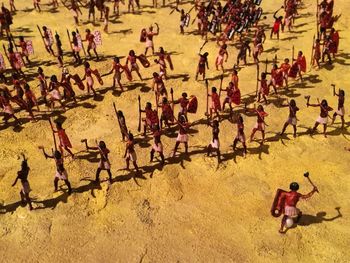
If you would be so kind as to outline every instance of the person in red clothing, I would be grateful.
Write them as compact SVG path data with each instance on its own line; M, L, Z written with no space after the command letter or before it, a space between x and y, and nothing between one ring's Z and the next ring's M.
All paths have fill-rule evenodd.
M143 117L144 127L144 131L143 135L146 136L147 128L148 126L153 133L155 126L155 125L159 124L159 120L157 110L153 110L152 108L152 104L149 102L147 102L144 110L141 110L142 113L145 113L146 117L144 119Z
M10 102L11 98L7 91L0 89L0 107L4 108L3 109L4 116L4 120L5 124L7 124L9 119L12 117L16 122L17 125L21 124L18 118L16 117L13 109Z
M86 29L85 32L86 32L86 36L84 41L87 41L88 43L87 51L90 58L91 58L91 55L90 50L94 50L93 51L95 54L97 60L99 60L99 57L96 50L96 44L94 38L96 37L91 33L90 29Z
M224 73L224 69L223 65L224 61L227 62L228 58L227 45L225 44L223 44L220 48L215 62L216 70L219 70L219 65Z
M252 141L256 132L256 131L260 131L262 133L262 137L261 146L264 142L265 138L265 126L266 124L264 120L268 115L269 114L265 112L263 107L264 106L260 105L256 108L258 109L250 109L246 108L246 111L254 112L257 117L257 121L254 127L250 136L250 141Z
M211 97L210 115L210 119L213 119L213 113L215 113L219 121L220 121L220 118L219 111L221 111L221 107L220 98L217 92L217 91L216 87L212 87L211 92L212 93L207 95Z
M162 128L164 122L165 125L169 128L170 128L170 124L173 124L174 122L174 113L172 108L167 98L165 97L163 97L161 105L159 105L162 109L162 111L160 121L160 128Z
M19 36L19 44L17 45L15 45L21 47L21 54L23 58L24 56L29 64L30 62L29 57L29 53L27 47L27 42L25 41L23 36Z
M282 27L282 33L284 29L283 18L283 16L279 16L279 17L276 16L278 11L280 10L277 10L274 14L274 16L273 16L275 20L274 24L271 31L270 37L272 40L273 35L277 35L277 39L279 40L280 27L281 29Z
M329 51L330 51L330 52L333 56L334 59L336 57L334 56L338 53L339 41L339 37L340 39L338 31L336 31L333 27L330 32L329 36L332 41L332 44Z
M40 111L38 103L35 95L30 88L31 87L27 84L29 83L25 83L24 87L24 91L27 105L31 108L35 106L36 106L38 112L39 111Z
M71 147L72 149L72 145L65 131L66 130L62 128L62 123L58 122L56 122L56 130L53 129L53 132L58 134L59 142L59 148L62 155L63 155L63 149L65 149L74 159L74 155L70 149Z
M310 198L314 193L318 191L317 187L313 187L315 188L310 192L308 194L304 195L298 192L299 188L299 184L293 181L290 185L290 191L288 192L283 191L280 195L278 201L276 209L280 211L283 211L284 215L281 222L281 226L279 230L280 233L285 233L284 228L286 224L288 218L292 218L292 219L296 218L296 221L298 221L302 215L302 213L296 206L300 199L303 200Z
M306 72L306 61L305 56L304 56L302 51L299 51L298 54L297 59L294 59L293 57L293 64L290 69L288 73L288 77L292 78L296 78L298 74L302 82L303 78L302 77L302 72Z
M289 65L289 60L290 59L286 58L284 59L284 63L281 64L280 69L281 69L283 73L283 77L285 81L286 85L286 88L288 88L288 79L289 71L291 67L290 63Z
M267 97L269 94L269 86L267 82L266 75L265 71L264 73L263 71L261 74L261 79L258 79L258 80L260 83L260 88L258 92L258 98L257 102L260 102L261 96L264 100L265 104L268 104Z
M276 95L277 93L277 88L283 87L283 83L284 79L283 72L282 70L278 68L277 64L273 64L273 66L271 70L271 80L269 84L269 86L272 86L275 92Z
M313 51L312 66L316 66L316 69L319 69L320 67L321 51L321 46L320 39L316 39L315 43L313 47L314 50Z
M99 177L102 170L106 170L109 176L109 183L112 183L111 165L109 160L108 155L110 152L106 145L104 141L100 141L97 145L97 140L96 143L96 147L92 147L88 146L87 140L85 139L81 141L85 143L86 149L87 151L92 150L98 150L100 155L100 160L99 165L96 171L96 175L95 182L98 183L99 183L100 180Z
M174 100L174 104L180 104L181 109L180 112L180 113L185 115L186 117L187 115L187 108L189 103L189 99L187 98L187 94L185 91L183 94L182 92L182 97L175 101Z
M230 116L231 118L233 108L232 107L232 99L234 91L234 86L233 82L229 82L229 86L225 89L222 89L221 87L221 91L226 91L226 97L223 102L222 107L222 111L226 110L225 109L225 105L228 104L229 104L230 112Z
M162 97L167 97L168 95L163 79L162 75L161 75L154 71L153 76L152 91L155 91L157 98Z

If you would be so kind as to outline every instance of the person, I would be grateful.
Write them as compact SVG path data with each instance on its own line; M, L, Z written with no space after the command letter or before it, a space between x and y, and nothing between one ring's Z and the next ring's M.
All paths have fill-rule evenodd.
M148 49L151 48L153 56L154 54L154 48L153 37L157 35L159 35L159 27L157 23L155 23L156 27L157 27L157 31L155 32L153 32L153 26L150 26L148 32L146 32L146 41L145 55L146 57Z
M329 34L329 36L332 41L332 45L330 49L330 53L332 54L334 59L335 59L335 55L338 53L339 45L339 41L340 37L338 31L337 31L333 28L332 28Z
M248 39L247 41L243 42L240 48L239 52L237 56L237 67L239 64L240 60L243 60L245 66L247 63L247 51L249 52L249 56L251 56L251 49L249 43L250 45L250 41Z
M71 83L71 75L69 72L68 68L64 67L62 70L61 80L60 83L61 85L64 89L64 97L65 101L69 101L67 100L72 99L75 105L77 105L76 94Z
M283 74L284 74L282 69L278 68L278 66L275 62L271 70L271 73L266 73L271 75L271 79L268 85L269 87L272 86L274 91L276 95L278 94L277 89L278 88L282 88L283 86L284 78Z
M111 69L106 75L112 74L114 71L113 79L113 83L112 88L114 89L116 86L116 82L117 82L122 92L124 91L124 89L121 83L121 74L124 72L123 67L120 63L120 61L119 57L114 57L113 60L112 67Z
M258 109L250 109L246 108L246 111L251 112L252 112L257 116L257 120L255 125L250 136L250 141L253 141L254 136L256 132L256 131L260 131L262 135L261 145L264 144L265 138L265 125L266 125L265 121L265 117L269 116L267 115L269 114L265 112L263 107L264 106L260 105L256 108Z
M243 146L244 152L243 150L244 158L247 154L246 137L245 138L244 127L244 121L242 116L240 115L242 114L238 114L237 123L237 134L235 138L234 137L233 146L233 150L235 153L236 147L238 142L241 142Z
M59 92L59 88L61 85L58 81L57 77L56 75L52 75L50 79L49 88L48 86L49 96L49 104L52 110L54 109L55 103L56 102L58 102L61 106L63 110L65 110L65 106L62 100L62 96L60 90Z
M8 59L10 63L12 69L17 73L23 75L21 76L25 76L24 71L23 73L22 68L24 65L22 58L15 53L12 48L9 48L8 51Z
M95 24L95 9L96 3L95 5L95 0L91 0L87 3L88 11L88 20L90 23L90 19L91 15L93 19L93 24Z
M28 177L30 169L28 165L27 160L23 154L23 160L21 164L21 170L17 172L17 176L12 186L13 187L15 186L18 180L20 180L22 185L22 189L21 189L20 193L22 204L25 204L25 202L28 204L30 212L33 208L30 196L29 195L29 194L31 190L30 185L28 179Z
M218 160L218 164L219 163L221 162L220 155L220 151L219 132L220 132L219 125L219 121L217 120L214 120L208 124L212 127L212 139L210 143L207 147L207 155L210 156L212 151L216 151Z
M282 33L284 29L283 18L283 16L279 16L279 17L276 16L278 11L280 10L277 10L274 14L273 16L275 20L274 24L271 31L270 38L271 40L273 36L273 35L277 35L277 39L279 40L280 27L281 29L282 27Z
M333 86L333 94L338 97L338 104L337 111L333 113L332 124L333 124L337 116L338 116L341 118L341 122L342 124L341 128L344 129L345 121L344 119L345 111L344 105L345 101L345 91L341 89L340 88L338 93L336 93L335 88L335 86Z
M124 1L118 0L113 0L113 13L117 16L119 16L119 3L122 2L120 3L124 4Z
M260 102L261 96L264 100L265 104L268 104L267 97L269 94L269 86L266 78L266 74L267 73L263 72L261 74L261 79L258 79L258 80L260 83L260 88L258 92L258 97L257 102ZM277 90L276 91L277 93Z
M44 35L43 36L45 47L46 51L50 54L54 56L55 56L55 54L52 48L53 42L52 33L50 29L49 29L45 26L42 27Z
M80 53L81 47L79 45L79 41L77 35L78 34L74 31L70 34L72 34L72 43L71 41L73 56L75 60L75 63L80 64L81 64L82 60L81 61Z
M96 75L94 70L91 69L89 62L86 61L84 64L85 73L83 78L82 79L83 82L86 78L86 81L88 94L90 94L90 88L93 93L94 97L98 96L97 95L97 94L93 86L94 86L94 80L92 76L93 74Z
M185 147L185 153L187 156L188 152L188 132L190 125L187 120L187 116L180 112L178 120L176 121L178 125L179 130L175 145L172 155L172 157L174 157L177 151L180 144L181 143L183 143Z
M166 79L167 79L167 69L166 60L169 64L169 66L171 70L173 70L173 66L170 55L166 53L163 47L160 47L159 50L158 54L157 52L158 58L153 61L158 64L159 64L160 68L160 73L158 74Z
M161 95L163 97L167 97L168 95L164 82L161 75L160 75L156 72L154 72L153 75L152 91L155 91L155 93L158 99Z
M128 66L129 61L130 63L130 72L135 71L139 77L141 81L143 80L139 70L139 67L137 63L137 57L134 50L130 50L129 53L129 54L126 60L126 65Z
M74 157L74 155L70 149L71 147L72 149L72 145L65 131L62 126L62 123L57 121L56 124L56 130L52 129L53 132L58 134L59 142L59 148L62 155L63 155L63 149L67 151L71 156L73 159Z
M87 52L90 58L92 57L90 52L92 49L95 55L97 60L99 60L99 58L98 54L96 50L96 44L94 38L95 38L94 34L91 33L90 29L86 29L85 32L86 32L86 36L84 41L87 41L88 43Z
M323 126L323 133L325 138L327 137L326 133L328 120L329 112L333 110L328 104L327 100L323 99L320 104L319 102L316 104L309 104L310 96L307 96L307 107L320 107L320 116L318 117L312 130L311 133L312 134L316 131L319 124L322 124Z
M27 83L25 83L24 86L24 92L26 100L26 104L31 108L35 106L36 106L38 112L39 111L40 111L38 102L35 95L30 88L29 84Z
M216 70L220 70L218 69L219 65L224 73L224 69L223 65L224 61L227 62L228 58L227 46L228 45L224 44L220 47L218 55L216 59L215 66L216 66ZM226 60L225 58L226 55Z
M198 75L202 75L204 81L206 74L206 69L208 69L209 71L208 58L209 53L207 52L206 52L203 54L199 53L199 57L200 57L197 68L195 79L198 80Z
M3 91L5 90L0 89L0 105L3 109L4 116L4 120L5 124L7 124L9 119L12 118L15 120L17 125L21 124L18 118L16 117L13 109L10 102L11 98L8 92Z
M292 182L290 185L290 191L288 192L282 192L278 199L277 208L278 210L283 211L284 215L281 222L281 226L279 230L280 233L285 233L284 228L286 224L288 218L296 219L297 222L301 217L303 213L296 207L299 200L304 200L308 199L313 196L314 193L318 191L317 187L314 187L312 191L305 195L301 194L298 192L299 188L299 184L296 182Z
M81 16L82 15L82 11L80 10L79 6L76 2L76 0L71 0L71 5L70 9L73 16L75 25L79 25L79 12Z
M137 163L137 156L134 147L134 137L132 133L130 132L129 131L127 139L125 152L124 157L126 161L126 169L129 170L130 161L132 162L137 172L139 172L139 169Z
M283 77L286 85L286 88L288 88L288 79L289 73L291 66L289 63L289 59L287 58L285 58L284 61L285 62L281 64L280 69L283 73Z
M57 33L57 31L55 35L55 36L57 52L56 54L58 61L60 69L62 66L63 68L63 53L62 44L60 38L60 37Z
M40 4L40 0L33 0L33 5L34 9L39 11L40 13L41 11Z
M103 10L104 14L104 27L103 31L108 34L109 30L108 32L109 15L110 10L108 6L104 6Z
M87 140L85 139L81 141L85 143L86 149L87 151L92 150L98 150L100 155L100 159L98 169L97 167L96 174L95 183L99 183L100 181L99 177L102 170L106 170L108 174L109 178L109 182L110 184L112 183L112 179L111 166L108 156L108 155L110 152L106 145L104 141L99 141L98 145L96 140L96 145L98 146L94 147L88 146Z
M172 108L166 96L162 98L162 102L159 106L161 107L162 111L160 121L160 128L161 130L163 126L163 122L169 129L170 127L170 125L174 123L174 113Z
M184 34L184 29L186 25L186 21L187 17L185 13L184 9L179 10L177 6L175 10L180 13L180 26L179 24L180 30L180 32L183 36Z
M281 105L284 106L289 107L289 115L287 121L285 122L281 132L280 135L283 135L288 125L292 125L294 133L293 134L294 138L296 137L297 127L296 128L297 123L297 119L296 114L299 110L294 99L293 99L286 105Z
M215 113L219 121L220 121L220 118L219 111L221 111L221 107L220 98L217 92L217 91L216 87L212 87L211 92L212 93L207 95L210 97L211 97L210 114L210 119L213 119L213 113Z
M128 0L128 13L130 13L130 8L132 11L133 14L134 12L134 5L135 7L134 2L136 0Z
M321 46L320 39L316 39L315 43L313 48L314 48L312 63L312 66L316 66L317 71L320 67L321 51Z
M154 143L151 150L150 155L150 162L152 162L154 158L154 155L156 152L160 154L159 155L161 159L161 164L163 165L165 164L165 160L163 152L163 145L161 141L161 138L162 132L160 128L159 124L156 124L153 133Z
M21 56L26 58L27 63L30 63L29 57L29 53L27 47L27 42L25 41L23 36L19 36L19 44L15 46L21 47Z
M128 136L128 129L127 127L125 118L123 112L119 110L118 112L117 110L117 114L118 122L120 127L120 131L122 136L122 140L125 141L125 138L129 137Z
M325 39L324 44L322 56L322 63L324 62L326 55L328 59L328 64L330 65L332 64L331 51L333 48L334 50L334 45L335 45L333 41L330 36L327 36Z
M157 124L159 124L159 120L157 110L153 110L152 108L152 104L149 102L147 102L144 110L141 110L141 113L145 113L146 117L142 119L144 123L144 131L143 135L146 136L147 128L148 126L152 132L154 131L156 123Z
M40 89L41 97L47 106L47 102L46 95L47 97L48 87L46 77L42 68L40 67L39 66L37 71L38 75L37 78L39 81L39 85Z
M57 150L53 151L53 154L51 155L47 154L45 151L44 147L39 147L41 148L46 159L48 158L56 160L55 161L56 167L56 171L54 181L54 186L55 192L58 191L58 182L59 180L63 180L67 186L68 188L68 193L69 195L73 192L72 191L71 185L68 179L68 174L64 166L64 160L62 154Z

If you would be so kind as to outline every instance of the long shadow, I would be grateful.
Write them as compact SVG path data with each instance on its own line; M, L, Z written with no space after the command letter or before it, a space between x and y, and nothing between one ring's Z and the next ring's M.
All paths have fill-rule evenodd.
M343 217L343 216L340 211L340 207L336 207L335 210L337 211L337 215L333 217L330 218L326 218L327 213L323 211L319 212L315 215L303 214L300 219L299 222L295 223L292 227L288 228L283 232L286 233L291 229L292 229L296 228L300 226L301 227L309 226L315 224L321 224L325 222L331 222L339 218Z
M190 78L189 74L178 74L174 75L171 75L167 78L170 79L177 79L182 78L182 82L187 82Z
M313 215L303 214L299 222L298 223L299 226L308 226L314 224L319 224L325 222L331 222L343 216L340 211L340 207L336 207L335 210L337 211L337 215L330 218L326 218L327 213L323 211L321 212L319 212L315 215Z

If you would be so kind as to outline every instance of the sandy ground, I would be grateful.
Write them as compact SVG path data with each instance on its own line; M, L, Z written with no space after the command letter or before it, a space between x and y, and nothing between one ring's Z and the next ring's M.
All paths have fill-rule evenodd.
M289 134L281 140L277 135L288 114L287 109L278 107L280 101L274 96L265 110L271 115L267 118L267 143L262 147L255 141L248 145L248 157L244 160L241 149L234 155L230 146L236 133L235 125L226 120L221 123L221 142L224 161L219 167L215 157L205 157L204 148L211 140L211 129L200 122L195 125L190 140L190 155L187 159L182 155L173 159L163 169L156 163L149 163L150 138L142 141L137 134L137 95L141 93L142 102L154 101L154 94L150 92L151 72L159 70L156 65L140 72L149 79L144 82L135 81L126 84L128 91L122 94L110 89L112 76L105 78L105 85L98 88L100 94L97 101L87 97L81 100L78 107L69 109L63 116L54 116L65 120L64 126L71 139L77 158L73 161L67 158L66 165L74 191L71 197L67 195L65 186L57 193L53 193L53 178L55 169L53 161L46 161L38 149L39 145L52 148L52 137L48 122L43 120L36 123L27 122L21 129L0 125L0 257L3 262L222 262L349 262L350 204L348 196L350 185L348 174L350 156L342 147L349 146L350 135L347 129L341 132L339 120L330 128L327 140L320 134L311 137L305 133L318 116L318 108L306 108L304 96L311 95L313 99L326 98L331 106L336 107L336 98L332 96L331 83L350 91L346 84L349 61L347 50L350 46L346 30L349 23L349 15L343 11L350 8L350 1L340 0L335 3L335 14L343 14L336 26L341 36L340 53L334 66L308 72L303 83L293 82L289 91L281 92L284 98L295 98L300 108L298 132L299 136L294 140L289 127ZM175 68L166 84L168 88L173 87L176 98L184 91L199 96L199 112L189 117L192 122L205 118L205 83L194 81L194 74L198 50L203 41L194 34L178 35L179 13L169 14L169 8L156 10L146 7L137 15L124 14L110 24L110 35L103 34L103 46L99 50L107 59L94 65L103 73L109 70L111 58L115 55L125 56L131 47L141 53L145 48L138 41L140 29L154 22L159 22L161 33L155 40L156 49L159 45L172 52ZM60 8L58 13L21 11L15 16L14 36L22 34L34 41L34 67L27 69L27 73L34 73L38 65L43 65L46 75L61 72L44 50L35 25L46 25L60 33L65 51L69 51L65 29L75 29L69 11ZM300 224L282 235L277 232L281 220L272 217L269 212L276 188L288 189L290 181L299 181L303 194L313 189L302 175L307 170L321 192L306 202L300 202L299 206L305 215ZM293 43L296 50L303 50L309 62L312 38L315 31L315 1L306 0L292 33L282 33L280 41L266 40L264 58L272 59L277 51L278 58L290 57ZM134 173L123 170L125 164L123 158L124 149L111 102L116 102L118 108L124 111L128 126L137 136L138 162L143 171L143 177L132 179ZM99 188L92 183L97 165L96 155L87 153L80 142L82 138L105 140L111 152L112 171L115 181L109 188L105 181ZM19 184L14 188L10 188L20 164L18 155L22 152L29 156L31 193L36 210L30 212L19 204ZM252 102L251 94L255 91L255 65L240 70L240 87L246 101ZM212 40L204 49L210 53L210 69L208 76L211 85L219 85L219 73L213 69L217 48ZM263 23L271 24L273 11L280 7L282 0L264 0L263 7L268 17ZM163 137L166 156L170 154L175 141L174 135ZM233 65L238 50L230 45L228 68ZM244 116L248 135L255 121L255 117ZM17 1L18 9L31 8L31 4ZM82 68L69 67L71 72L82 73ZM31 85L38 95L37 81L33 80ZM337 217L336 207L340 207L341 217ZM92 25L79 26L81 31ZM72 57L65 57L66 62L72 62ZM19 113L23 121L26 113ZM194 25L186 31L195 30ZM108 176L102 172L101 178Z

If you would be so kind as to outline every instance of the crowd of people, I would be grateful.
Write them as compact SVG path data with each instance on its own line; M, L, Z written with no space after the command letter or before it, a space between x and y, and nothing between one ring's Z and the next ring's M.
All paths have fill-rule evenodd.
M266 118L270 115L264 110L263 104L267 105L271 96L278 96L281 91L288 88L290 81L304 81L303 76L307 71L307 62L304 51L298 51L295 56L293 46L291 58L285 58L281 63L276 56L273 61L265 61L265 69L261 70L263 46L267 38L279 40L285 30L292 31L300 14L299 7L303 4L301 0L284 0L282 7L273 14L274 22L271 27L263 26L261 20L266 20L260 0L230 0L224 3L214 0L203 2L195 0L190 10L186 11L182 9L181 0L169 5L172 15L175 11L180 13L179 34L185 34L187 28L196 23L196 32L204 41L198 52L199 60L194 74L197 81L200 76L206 85L206 124L212 128L212 137L207 146L207 155L216 154L219 163L221 162L220 145L220 123L226 120L225 106L229 107L228 119L235 123L237 132L233 140L233 151L236 151L239 141L243 146L243 154L248 155L243 113L237 114L236 108L243 107L245 113L256 116L256 124L252 127L249 139L253 141L257 132L261 133L261 144L265 143ZM62 44L59 34L46 26L37 27L43 41L43 46L49 55L57 59L57 66L63 70L61 76L53 75L47 78L44 67L37 67L37 80L39 81L40 97L32 90L23 67L32 67L30 58L33 53L32 41L21 36L15 41L9 28L14 26L12 16L17 11L14 0L10 0L9 9L3 4L0 13L1 33L8 41L7 47L4 46L4 54L11 66L6 68L4 56L0 54L0 79L3 83L0 89L0 105L3 110L3 125L23 125L15 112L20 110L25 111L33 122L37 121L36 114L43 109L65 111L68 104L75 105L79 99L75 87L96 97L98 91L95 86L96 81L102 85L106 76L113 74L113 89L119 88L122 93L126 90L124 81L131 82L136 76L143 82L142 68L147 68L151 66L149 51L155 56L154 63L159 66L159 71L152 74L155 103L147 102L143 108L139 96L139 122L138 131L144 136L152 135L154 142L150 150L150 162L154 160L155 154L159 154L161 164L166 166L166 159L161 138L172 127L177 126L178 134L169 158L173 158L177 153L180 144L184 144L185 154L189 153L189 132L191 125L187 114L197 113L198 103L197 95L188 95L185 91L180 98L174 98L172 89L168 92L166 81L174 68L171 55L162 47L155 49L154 40L161 32L160 27L156 22L148 28L141 28L140 41L145 44L145 51L139 53L132 49L124 62L117 56L112 59L110 71L101 74L97 68L93 68L88 61L94 59L98 62L103 54L98 53L98 46L102 44L102 38L99 29L86 29L84 36L77 30L67 33L75 66L83 66L85 74L81 76L71 73L64 62ZM334 0L322 0L316 8L317 16L317 29L313 41L311 60L311 68L318 70L327 63L333 63L339 49L339 34L334 26L339 17L333 14ZM71 143L62 123L58 121L53 124L50 119L54 140L54 150L49 154L41 147L44 157L55 160L56 170L53 189L58 190L58 181L63 180L67 186L69 195L74 190L70 184L64 162L66 152L74 159ZM319 125L323 125L323 135L327 137L327 127L330 118L332 124L339 115L341 122L341 128L345 128L345 92L333 86L333 93L337 98L338 104L333 110L325 99L313 99L309 96L305 97L306 107L319 107L320 113L310 133L315 133ZM110 3L103 0L90 0L86 2L75 0L62 1L63 6L71 11L75 23L79 25L85 7L88 12L88 20L95 24L95 8L100 12L99 20L104 21L103 31L108 33ZM256 67L257 72L256 79L257 83L255 97L258 107L249 107L241 95L239 80L240 67ZM137 163L134 136L128 128L123 112L115 108L122 138L125 143L125 154L126 168L130 169L130 161L137 173L142 172ZM208 40L208 34L212 34L218 46L215 68L220 76L220 87L210 87L206 78L209 67L208 59L209 53L203 51ZM104 141L96 142L94 146L89 146L86 139L82 139L87 151L98 151L100 160L96 173L95 183L99 183L101 170L106 170L112 183L112 175L108 149ZM297 114L299 110L296 100L281 99L280 107L287 107L286 120L281 126L280 136L284 135L288 126L293 126L293 137L297 136ZM13 185L20 179L22 183L21 199L33 209L29 195L30 189L28 175L30 170L26 157L23 156L22 166ZM238 56L230 61L233 66L227 66L230 50L232 44L238 44ZM128 0L127 6L128 12L135 13L135 7L142 8L140 1ZM294 194L299 188L294 184L291 188L293 198L290 207L295 207L298 199L305 196ZM120 16L119 6L123 1L112 0L113 15ZM43 12L40 0L33 0L34 12ZM299 216L295 209L285 210L287 217ZM50 5L56 10L61 4L54 0ZM229 80L225 79L224 73L230 71ZM190 19L192 10L196 12L194 19ZM252 64L248 64L248 56L253 58ZM158 7L157 0L153 0L153 7ZM224 99L220 98L222 91L226 93ZM282 233L286 219L285 217L281 229ZM175 105L179 105L179 110L175 110Z

